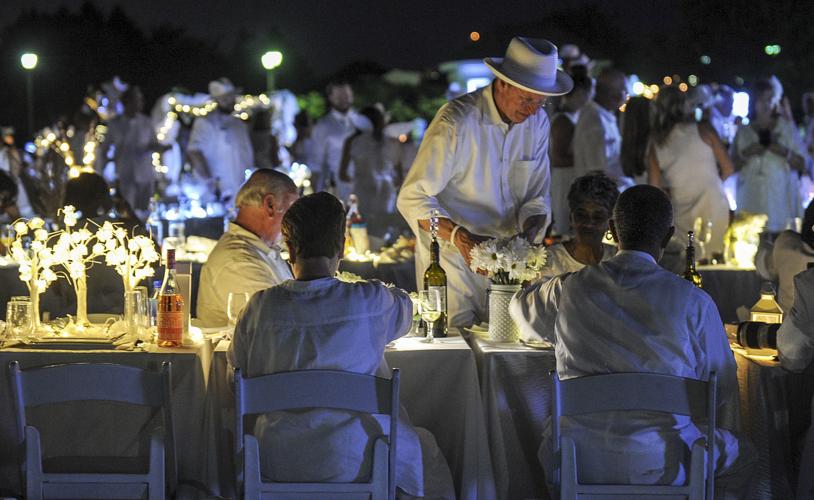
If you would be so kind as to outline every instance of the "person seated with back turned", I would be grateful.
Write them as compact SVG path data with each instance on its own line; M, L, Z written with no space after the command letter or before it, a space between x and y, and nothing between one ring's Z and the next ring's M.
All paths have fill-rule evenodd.
M570 214L570 225L574 237L549 247L545 266L541 270L541 277L549 277L580 270L587 265L593 265L611 258L616 254L616 248L603 242L604 237L608 230L609 219L619 193L616 182L601 171L593 171L574 180L571 185L567 196Z
M795 372L801 372L808 369L814 359L814 269L807 269L793 277L794 289L793 305L788 313L784 315L782 324L777 332L777 346L780 363L782 367ZM802 454L800 464L800 473L797 490L797 499L809 499L814 498L814 478L810 473L814 468L814 422L812 422L802 444ZM814 398L811 406L814 408Z
M257 169L238 191L235 204L238 210L235 220L229 223L228 230L221 236L202 269L197 301L197 316L202 327L213 327L227 325L227 300L230 292L245 292L250 295L258 291L280 283L292 277L290 269L279 253L280 226L285 212L298 197L297 187L287 175L270 169Z
M617 372L648 372L706 380L711 372L717 372L718 428L716 432L716 490L733 498L745 493L753 461L750 444L723 427L737 421L739 397L735 362L716 306L706 293L659 266L657 262L674 231L671 204L666 194L652 186L633 186L620 194L609 226L619 246L619 253L610 260L536 284L518 293L512 300L510 311L525 338L544 338L555 344L558 376L562 379ZM647 412L609 412L562 419L563 433L573 437L579 450L589 450L578 454L580 481L586 483L683 484L687 478L684 463L695 440L706 435L688 417ZM550 432L546 432L540 450L540 458L549 479L554 467Z
M251 377L285 371L317 369L338 370L373 375L380 371L385 345L409 332L412 320L412 303L407 293L397 288L390 288L375 280L347 284L335 278L344 245L345 212L340 201L329 193L321 192L298 199L283 217L282 232L289 250L295 278L254 294L240 317L227 356L230 364ZM382 431L373 416L331 409L314 409L295 412L276 412L259 416L255 428L261 452L261 474L271 481L348 482L364 480L370 473L372 442ZM422 429L414 429L402 416L397 435L396 485L410 497L454 498L450 472L431 434Z

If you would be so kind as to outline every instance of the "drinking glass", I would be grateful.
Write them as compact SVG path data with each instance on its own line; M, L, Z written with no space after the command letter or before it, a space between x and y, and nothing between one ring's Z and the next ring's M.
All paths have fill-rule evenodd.
M177 221L168 223L168 232L162 243L162 251L164 251L168 248L181 248L185 243L185 224L181 221Z
M144 335L147 324L147 313L146 302L141 290L133 290L124 293L124 319L128 334L137 338L141 338Z
M10 254L10 247L14 239L13 232L12 228L10 224L0 224L0 256Z
M228 294L227 307L227 315L230 327L234 328L238 319L240 314L247 304L249 300L249 294L245 292L231 292Z
M32 303L28 297L14 297L7 303L6 318L6 328L5 335L6 339L20 339L33 340L32 309Z
M436 289L422 290L418 291L419 299L419 311L422 319L425 321L427 334L423 342L430 343L434 341L433 330L434 323L441 317L441 303L439 291Z

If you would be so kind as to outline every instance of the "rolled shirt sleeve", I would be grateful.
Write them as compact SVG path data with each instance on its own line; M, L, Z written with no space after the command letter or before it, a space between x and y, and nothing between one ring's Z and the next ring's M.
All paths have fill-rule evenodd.
M451 217L438 201L437 195L442 192L449 182L453 174L454 169L453 160L456 143L456 137L455 130L445 118L445 108L442 108L427 130L419 148L415 161L410 169L399 194L397 202L399 210L416 233L418 229L416 221L430 217L434 210L438 210L439 216L449 218Z

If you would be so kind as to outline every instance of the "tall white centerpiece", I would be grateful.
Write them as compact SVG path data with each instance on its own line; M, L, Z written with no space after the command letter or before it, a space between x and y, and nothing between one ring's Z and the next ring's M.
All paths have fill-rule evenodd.
M105 252L105 247L97 241L96 235L89 230L89 222L85 223L83 227L76 229L78 221L78 215L73 206L68 205L59 210L57 214L62 215L64 228L58 235L53 251L58 261L65 270L64 276L73 287L77 298L76 318L68 328L72 330L85 330L91 326L87 313L87 271Z
M153 276L155 271L152 265L160 259L154 243L149 237L141 235L129 235L125 229L116 224L105 222L96 233L96 237L99 243L104 245L105 259L106 264L114 268L122 278L125 292L132 291L143 279Z
M516 342L519 337L518 328L510 316L508 309L512 296L520 289L523 282L535 279L546 261L546 251L544 247L531 245L525 238L517 236L510 238L503 238L487 240L474 247L471 253L472 260L470 266L473 271L486 275L491 281L489 292L489 334L491 339L500 342Z
M40 294L44 292L51 283L57 280L58 276L52 268L59 263L53 251L48 245L49 241L58 233L49 233L42 218L36 217L29 220L21 219L13 224L15 239L11 245L11 256L19 265L19 279L27 284L32 305L32 331L36 332L44 329L41 322L40 309ZM25 241L29 243L26 249Z

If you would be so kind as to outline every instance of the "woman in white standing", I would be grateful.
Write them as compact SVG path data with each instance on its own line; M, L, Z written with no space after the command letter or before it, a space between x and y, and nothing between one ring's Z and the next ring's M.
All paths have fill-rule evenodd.
M693 229L697 217L710 225L710 237L706 249L707 255L724 252L723 238L729 223L729 206L721 181L733 173L734 166L715 130L708 123L695 123L687 104L686 93L671 85L661 89L655 101L652 118L650 139L651 143L648 155L648 184L662 188L669 193L674 209L675 239L685 247L687 241L687 232Z
M553 231L559 235L568 235L571 228L570 223L568 197L569 189L575 178L573 140L575 128L581 107L592 98L593 90L593 82L584 69L580 72L571 75L575 85L571 92L563 96L562 105L551 121L550 148L549 152L551 171L551 204L553 219Z
M769 217L764 232L776 234L784 230L790 221L799 216L802 208L798 190L799 174L804 171L805 161L799 151L795 137L795 126L777 112L778 97L770 80L761 80L756 83L752 97L753 107L749 125L739 128L734 141L734 155L740 171L737 192L737 210L755 214L765 214Z

